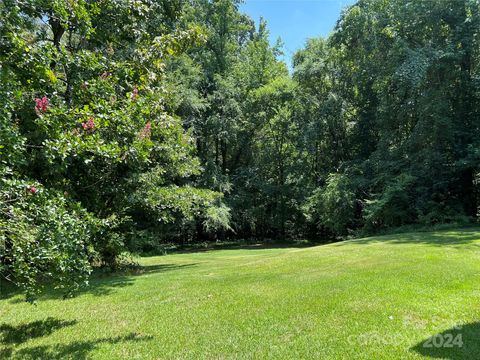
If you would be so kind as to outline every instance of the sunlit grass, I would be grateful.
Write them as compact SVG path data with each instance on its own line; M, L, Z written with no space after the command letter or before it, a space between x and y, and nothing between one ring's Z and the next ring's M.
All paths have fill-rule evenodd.
M0 358L43 359L59 358L130 359L182 358L276 358L280 359L319 358L357 358L374 359L419 358L426 356L454 359L475 358L480 352L480 232L471 230L392 235L344 242L309 248L220 250L140 259L145 268L144 274L127 276L118 275L93 278L91 288L75 298L63 301L47 295L35 307L21 301L21 295L4 293L0 303ZM430 336L450 334L462 334L463 345L450 348L426 348L422 346Z

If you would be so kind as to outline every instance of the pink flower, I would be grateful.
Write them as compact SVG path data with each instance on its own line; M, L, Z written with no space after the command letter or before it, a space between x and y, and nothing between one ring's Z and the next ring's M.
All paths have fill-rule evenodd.
M104 80L105 80L109 77L110 73L108 71L104 71L100 76L101 79Z
M133 91L132 89L131 99L133 100L137 100L135 99L139 96L138 95L139 92L137 87L134 87Z
M138 136L139 136L140 139L150 138L151 136L151 123L149 122L147 122L143 129L141 131Z
M87 122L82 123L82 127L85 131L89 130L93 130L95 126L94 119L93 117L90 117Z
M35 186L31 186L29 189L29 192L33 194L35 194L39 191L38 190Z
M36 98L35 101L36 105L35 106L35 111L40 114L40 113L44 113L48 109L49 101L47 97L45 96L41 97L43 98Z

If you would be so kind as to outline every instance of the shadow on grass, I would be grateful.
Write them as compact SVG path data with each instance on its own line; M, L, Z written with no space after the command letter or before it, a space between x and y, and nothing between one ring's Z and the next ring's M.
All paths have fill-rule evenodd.
M196 263L188 263L186 264L162 264L141 266L137 269L119 272L106 272L98 271L93 273L91 278L89 286L79 291L78 294L92 294L96 296L102 296L110 294L117 289L132 285L135 281L135 277L141 276L147 274L161 273L174 271L195 266L198 264ZM55 295L53 292L51 295Z
M468 324L449 329L422 341L410 349L421 355L432 358L438 358L454 360L473 359L478 359L480 355L480 322L477 322Z
M296 248L305 248L312 247L333 242L323 239L308 241L310 240L283 242L267 241L251 241L253 242L237 241L221 242L217 243L213 242L195 244L190 246L172 246L156 252L154 251L140 254L141 257L159 256L169 254L181 254L198 253L223 250L248 250L271 249Z
M70 321L60 320L49 317L49 318L32 322L25 324L16 325L2 324L0 326L0 344L19 344L31 339L49 335L55 331L64 327L71 326L78 322L74 320Z
M352 240L356 244L382 243L383 242L390 244L428 244L437 246L441 246L445 245L452 246L469 244L479 246L478 244L471 244L480 238L480 229L459 229L459 230L431 232L403 233L394 234L362 239ZM352 244L352 241L345 241L347 242L339 242L335 245L339 246Z
M90 279L88 286L77 291L75 295L90 294L97 296L103 296L108 295L117 290L134 284L136 277L148 274L160 273L174 271L198 265L195 263L188 263L186 264L163 264L142 266L137 269L128 271L116 272L94 271ZM9 299L22 293L21 289L11 284L0 281L0 300L5 299ZM48 289L40 296L40 299L57 299L62 298L62 293L56 290ZM12 303L17 303L22 301L18 298L16 298L9 301Z
M130 333L130 334L122 336L103 338L87 341L75 341L68 344L59 344L27 347L16 351L13 345L0 350L0 358L23 359L85 359L89 358L89 353L95 349L98 345L105 344L117 344L123 342L130 342L147 341L154 338L151 336L142 335L135 333Z

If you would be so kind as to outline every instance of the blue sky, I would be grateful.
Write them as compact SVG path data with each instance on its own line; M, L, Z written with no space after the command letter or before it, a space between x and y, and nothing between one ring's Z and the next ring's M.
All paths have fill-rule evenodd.
M346 6L354 3L354 0L246 0L246 2L240 6L241 11L247 13L257 24L261 15L267 22L271 41L273 45L280 36L284 43L285 60L290 66L290 61L293 54L296 50L302 48L307 38L322 36L327 36L333 29L342 9Z

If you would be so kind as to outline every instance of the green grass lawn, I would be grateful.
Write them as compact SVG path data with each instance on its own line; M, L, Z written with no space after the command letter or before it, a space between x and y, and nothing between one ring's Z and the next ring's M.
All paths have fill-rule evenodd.
M20 295L4 291L0 298L0 358L39 359L82 358L103 359L159 359L163 358L192 359L256 358L297 359L340 359L344 358L385 359L423 358L472 359L480 357L480 230L466 230L403 234L369 238L307 248L219 250L140 259L146 270L141 275L101 277L94 278L89 289L72 299L60 300L47 294L35 307L23 302ZM450 345L449 336L458 341L451 347L423 347L424 343L434 334L436 343ZM459 333L463 344L459 346Z

